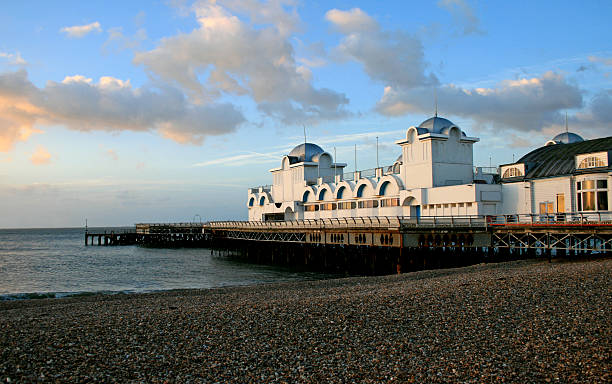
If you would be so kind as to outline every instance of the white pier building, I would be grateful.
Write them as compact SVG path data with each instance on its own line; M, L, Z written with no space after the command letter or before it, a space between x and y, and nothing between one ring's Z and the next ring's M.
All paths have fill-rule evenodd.
M606 212L611 205L612 168L609 161L612 151L612 137L585 141L580 136L568 132L558 135L543 146L523 156L519 161L493 169L473 167L473 145L480 139L469 136L449 120L435 116L407 130L405 137L396 142L401 148L401 154L392 165L369 170L345 173L345 163L336 163L332 156L316 144L303 142L281 159L280 167L269 170L273 175L273 185L249 188L247 200L249 221L264 221L389 216L411 217L534 214L547 214L571 212Z

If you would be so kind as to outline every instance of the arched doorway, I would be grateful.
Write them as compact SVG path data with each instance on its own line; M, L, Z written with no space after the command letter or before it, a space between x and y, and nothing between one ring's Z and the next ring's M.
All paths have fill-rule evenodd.
M406 198L402 201L403 213L411 218L420 218L421 213L420 210L420 206L417 201L414 197L411 196Z
M287 221L295 220L295 216L294 212L291 207L287 207L285 210L284 215L284 220Z

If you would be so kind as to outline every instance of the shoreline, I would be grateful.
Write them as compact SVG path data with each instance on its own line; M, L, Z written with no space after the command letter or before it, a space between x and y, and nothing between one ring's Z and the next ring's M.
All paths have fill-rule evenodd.
M345 278L116 295L97 295L57 299L0 301L0 378L16 381L81 381L274 382L532 382L537 381L610 382L611 335L609 305L612 300L612 258L548 263L544 260L526 260L385 276Z
M43 301L56 299L61 300L85 298L108 297L118 296L119 297L137 295L153 295L160 294L165 295L174 293L189 292L196 294L203 291L249 287L254 287L262 285L293 284L302 282L353 279L368 279L385 278L396 276L395 274L387 275L343 275L339 273L334 274L321 272L316 272L323 276L320 278L316 277L294 280L271 282L263 282L239 284L232 284L209 287L197 288L181 288L140 290L110 290L88 291L73 291L75 292L61 291L21 292L9 293L0 293L0 311L3 304L15 302L34 301L41 304ZM533 263L548 262L546 258L540 257L539 258L521 259L504 262L498 262L482 263L460 267L453 267L422 270L402 273L401 275L411 275L432 272L437 272L446 271L450 272L459 271L466 268L470 268L493 266L501 264L516 263ZM612 259L610 256L598 256L594 256L567 258L553 258L550 263L566 263L585 262L601 260ZM300 269L299 272L309 272Z

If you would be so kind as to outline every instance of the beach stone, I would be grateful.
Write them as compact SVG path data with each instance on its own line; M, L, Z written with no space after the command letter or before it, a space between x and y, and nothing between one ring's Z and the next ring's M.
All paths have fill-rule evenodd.
M0 376L13 382L145 382L336 383L356 382L363 383L398 382L406 383L554 382L611 383L610 369L612 332L609 305L612 300L612 259L604 258L590 261L558 262L522 261L377 277L361 277L197 290L180 290L147 294L94 296L0 302Z

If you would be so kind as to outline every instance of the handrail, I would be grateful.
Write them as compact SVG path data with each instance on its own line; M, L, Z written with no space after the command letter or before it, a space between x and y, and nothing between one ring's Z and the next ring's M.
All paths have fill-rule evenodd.
M372 216L297 220L273 222L257 221L213 221L201 224L195 223L178 223L184 225L214 228L263 228L270 227L286 229L295 229L314 228L321 229L346 227L351 228L388 228L392 226L405 227L480 227L530 225L559 225L612 224L612 210L603 212L577 212L542 214L477 215L449 216L422 216L418 217L400 216ZM141 225L168 226L173 224L137 224Z

